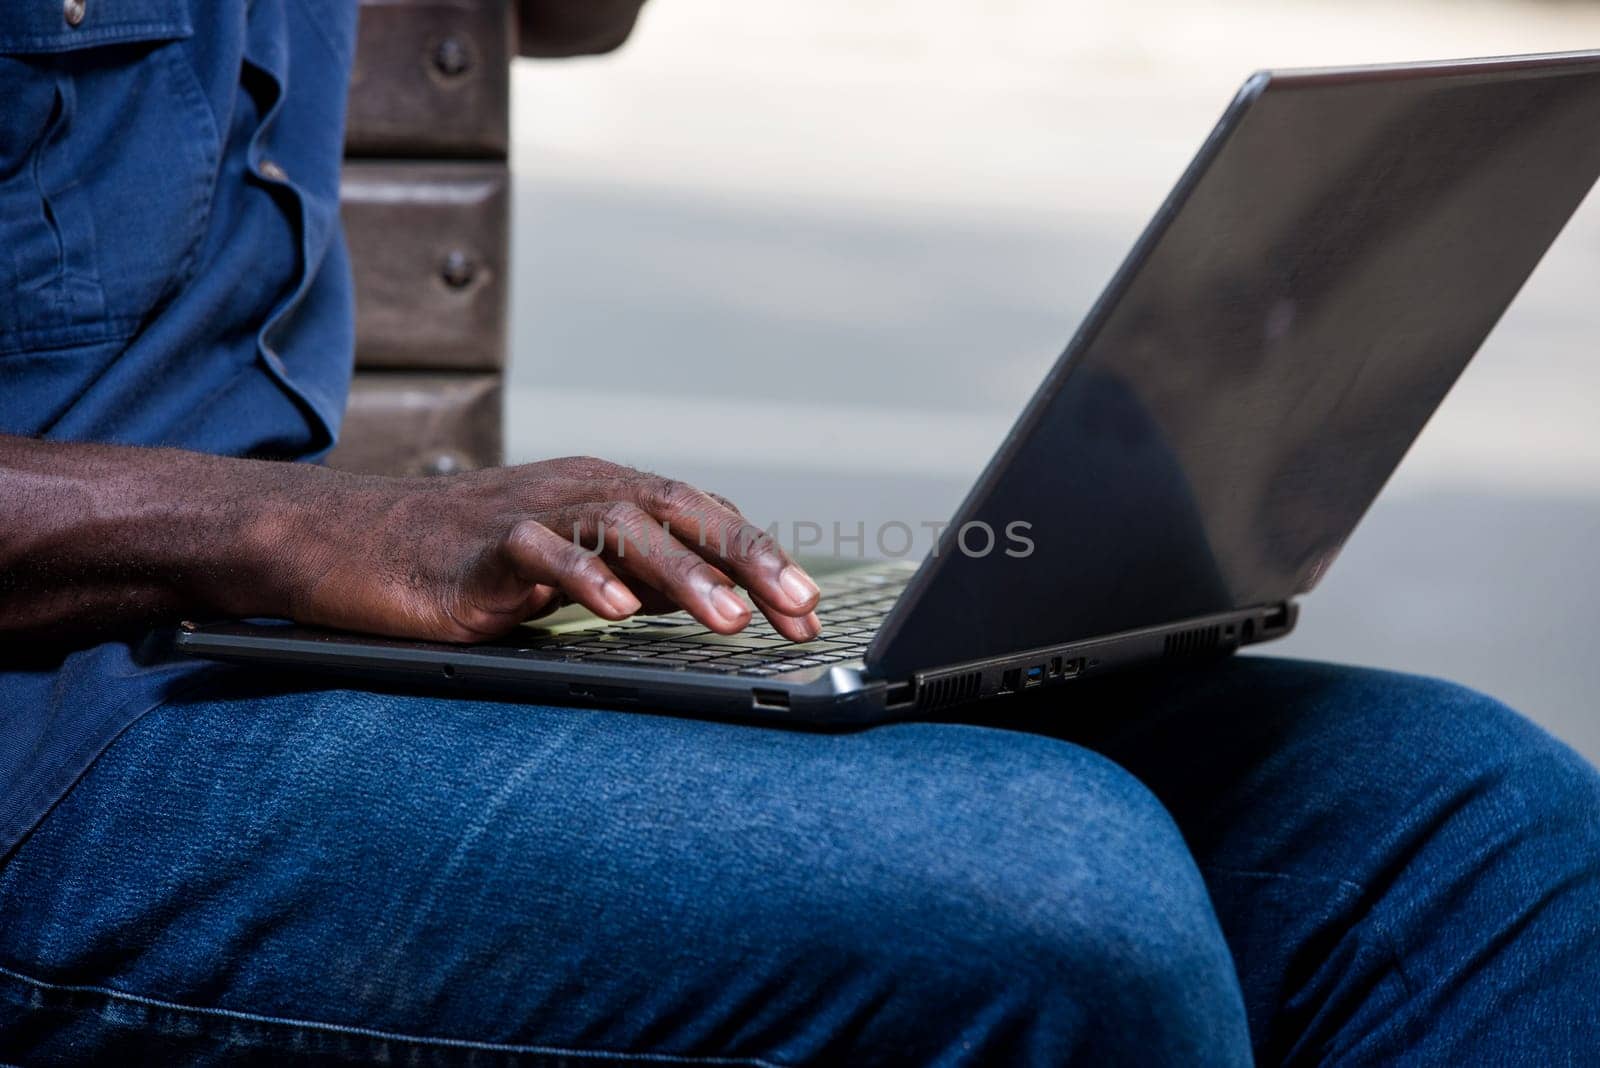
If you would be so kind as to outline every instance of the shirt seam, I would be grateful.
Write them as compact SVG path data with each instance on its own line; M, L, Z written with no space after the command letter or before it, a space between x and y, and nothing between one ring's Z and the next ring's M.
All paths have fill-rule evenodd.
M342 63L348 63L351 58L348 44L341 48L341 42L345 40L345 35L337 33L328 23L326 14L321 4L312 2L297 5L307 16L308 21L312 24L335 59Z
M138 316L121 316L97 319L91 324L75 324L0 330L0 355L53 349L70 348L106 341L124 340L136 333L141 321Z
M176 39L192 35L192 28L182 19L163 19L101 24L91 30L67 33L62 32L12 36L0 34L0 51L48 50L52 52L70 52L85 47L109 43L133 43L125 39L130 34L146 35L155 34Z

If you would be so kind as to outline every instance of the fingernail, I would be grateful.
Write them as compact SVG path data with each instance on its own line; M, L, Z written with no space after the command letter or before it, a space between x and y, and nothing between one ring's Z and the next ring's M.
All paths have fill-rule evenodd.
M818 617L815 613L809 613L802 621L804 631L807 636L804 640L808 641L813 640L820 636L822 629L820 621Z
M749 610L742 600L731 588L716 585L713 589L711 596L713 607L717 614L729 623L741 623L749 616Z
M796 604L808 603L820 594L819 588L798 566L788 565L779 574L779 584L787 596Z
M605 580L601 591L604 598L614 611L620 614L630 615L639 611L642 607L642 603L624 585L614 580Z

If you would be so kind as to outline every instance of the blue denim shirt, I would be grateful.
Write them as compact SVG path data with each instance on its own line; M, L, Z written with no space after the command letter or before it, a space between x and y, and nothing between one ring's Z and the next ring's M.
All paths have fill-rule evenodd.
M352 367L353 323L351 281L337 213L343 113L354 34L355 0L5 0L0 5L0 432L53 439L173 446L237 456L309 459L325 453L337 432ZM0 651L0 858L4 857L117 734L145 711L193 681L198 666L168 659L152 641L59 652Z

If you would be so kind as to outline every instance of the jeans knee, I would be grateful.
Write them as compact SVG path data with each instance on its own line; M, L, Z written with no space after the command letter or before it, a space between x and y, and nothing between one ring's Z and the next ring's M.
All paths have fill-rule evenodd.
M1600 773L1574 751L1501 702L1457 684L1431 678L1359 669L1302 666L1282 669L1316 675L1317 700L1298 710L1306 717L1298 740L1303 764L1339 759L1349 768L1331 802L1364 822L1366 832L1349 840L1350 849L1331 862L1345 877L1367 885L1401 879L1426 901L1454 901L1442 911L1482 908L1486 926L1519 915L1563 886L1559 896L1577 894L1600 905Z
M1250 656L1234 662L1225 680L1230 687L1248 686L1250 707L1244 721L1270 742L1278 766L1309 776L1329 767L1345 768L1341 783L1363 791L1349 802L1362 810L1391 810L1397 819L1438 798L1439 804L1491 803L1552 810L1573 808L1593 817L1598 778L1593 767L1545 731L1499 701L1461 685L1434 678L1386 671Z
M1472 817L1469 823L1492 842L1492 848L1522 851L1532 848L1552 856L1566 855L1565 869L1580 863L1593 873L1600 850L1600 773L1576 752L1503 703L1460 686L1428 680L1413 682L1413 696L1433 710L1439 784L1434 796L1450 799L1448 810Z
M972 782L977 792L958 825L946 826L941 843L912 852L873 851L874 880L854 883L832 909L851 929L842 939L866 975L877 974L921 1040L967 1051L978 1061L1017 1063L1117 1060L1125 1056L1168 1063L1231 1063L1235 1054L1249 1057L1244 1011L1233 964L1198 871L1175 825L1156 799L1130 775L1092 753L1042 739L1014 740L1006 780Z
M1573 816L1589 827L1600 825L1600 776L1587 761L1531 721L1494 698L1452 682L1419 676L1367 673L1374 676L1360 685L1385 687L1384 700L1372 702L1388 722L1389 747L1415 767L1415 780L1460 804L1493 806L1506 816L1520 813L1561 823Z

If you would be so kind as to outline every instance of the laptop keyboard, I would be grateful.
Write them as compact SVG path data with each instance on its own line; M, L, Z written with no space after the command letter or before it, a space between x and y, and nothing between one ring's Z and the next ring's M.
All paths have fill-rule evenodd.
M819 639L799 645L778 634L758 612L745 630L731 636L713 633L685 614L638 618L607 626L551 636L525 648L526 653L573 662L624 665L766 678L799 669L858 663L915 569L902 562L851 571L817 580L823 594L818 614L824 628Z

